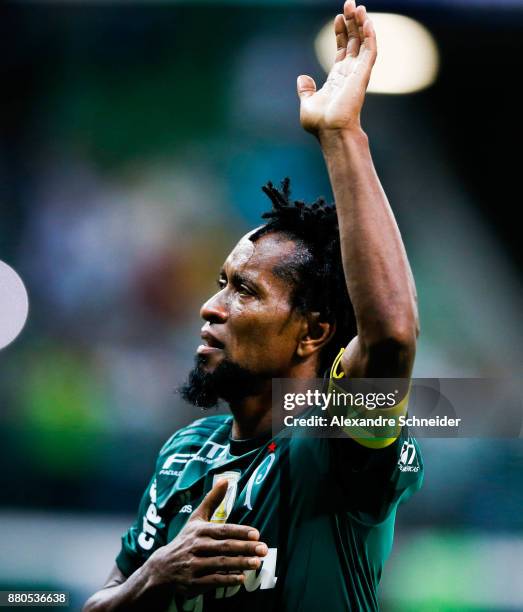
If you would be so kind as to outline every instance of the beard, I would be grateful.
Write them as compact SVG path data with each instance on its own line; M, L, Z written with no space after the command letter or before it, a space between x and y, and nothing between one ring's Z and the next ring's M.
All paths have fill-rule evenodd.
M186 382L177 389L183 399L195 406L207 409L217 406L220 399L230 403L257 394L260 390L264 380L258 375L247 369L227 359L223 359L212 372L205 372L203 366L206 360L204 356L196 355L195 366L190 372Z

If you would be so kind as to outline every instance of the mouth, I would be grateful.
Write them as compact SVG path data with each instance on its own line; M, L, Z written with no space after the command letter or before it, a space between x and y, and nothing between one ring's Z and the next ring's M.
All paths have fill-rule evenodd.
M224 349L224 344L220 341L208 331L201 332L201 336L203 343L198 346L197 350L197 354L208 354L220 351Z

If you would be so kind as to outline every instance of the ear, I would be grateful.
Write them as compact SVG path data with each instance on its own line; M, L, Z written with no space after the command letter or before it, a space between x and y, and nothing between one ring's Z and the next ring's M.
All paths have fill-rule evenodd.
M336 328L335 324L327 321L321 320L319 312L312 312L304 316L302 331L296 351L298 356L302 358L307 358L318 352L330 341L334 334Z

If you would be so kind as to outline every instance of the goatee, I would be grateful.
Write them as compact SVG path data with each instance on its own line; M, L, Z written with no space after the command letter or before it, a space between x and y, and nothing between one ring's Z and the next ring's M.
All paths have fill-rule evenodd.
M185 400L195 406L203 408L211 408L217 406L220 399L230 403L258 393L262 385L262 379L251 371L225 358L212 372L206 372L203 367L205 363L205 357L197 354L194 367L190 372L186 382L177 390Z

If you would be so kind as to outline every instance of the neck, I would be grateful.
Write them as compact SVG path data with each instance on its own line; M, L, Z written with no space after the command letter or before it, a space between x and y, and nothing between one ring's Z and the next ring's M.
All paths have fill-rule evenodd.
M234 402L231 402L230 409L234 417L232 432L232 439L243 439L259 437L263 435L271 430L272 404L272 382L268 381L261 393L255 396L250 396Z
M263 386L262 390L256 395L247 397L230 403L229 407L234 417L232 429L232 439L245 439L259 437L271 431L272 427L272 379L269 379ZM315 378L317 375L315 363L303 363L295 366L277 378Z

